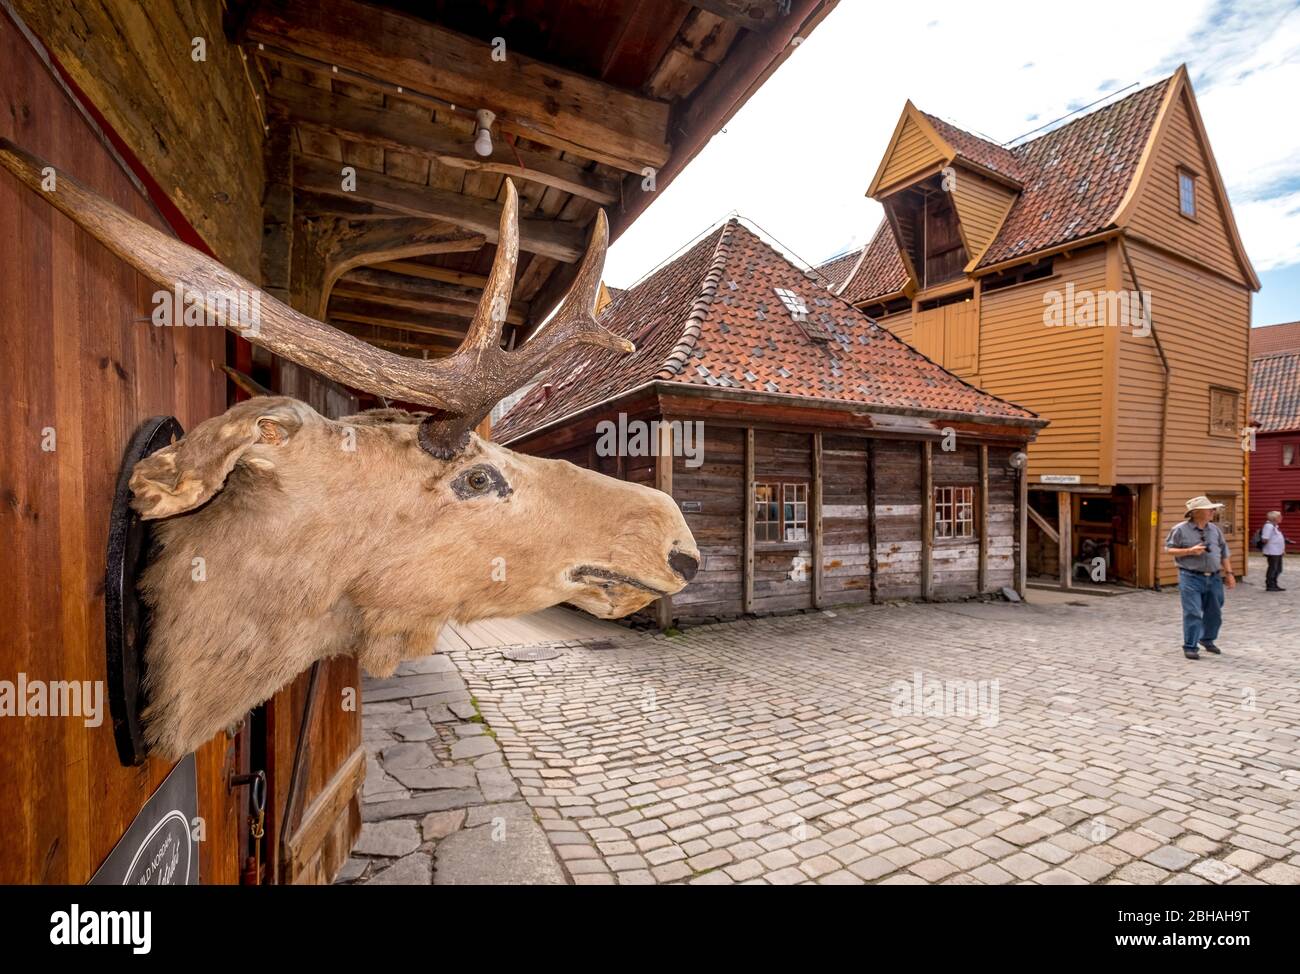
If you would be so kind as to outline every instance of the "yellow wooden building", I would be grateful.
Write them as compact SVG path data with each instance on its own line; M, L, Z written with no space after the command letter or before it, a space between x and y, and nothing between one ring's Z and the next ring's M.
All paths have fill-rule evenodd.
M1226 505L1220 518L1244 570L1247 454L1242 448L1248 396L1250 303L1259 283L1242 245L1185 66L1172 76L1015 146L999 146L906 104L867 193L885 208L885 217L868 246L829 261L818 268L830 287L935 361L995 395L1017 402L1051 421L1029 450L1030 574L1082 587L1104 574L1106 581L1143 586L1175 582L1177 569L1163 552L1163 534L1182 516L1185 499L1203 492Z

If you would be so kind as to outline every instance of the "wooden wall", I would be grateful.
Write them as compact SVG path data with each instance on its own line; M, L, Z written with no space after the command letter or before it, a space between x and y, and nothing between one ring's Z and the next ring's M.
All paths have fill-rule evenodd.
M1183 516L1186 499L1205 493L1215 500L1234 499L1238 522L1227 536L1241 571L1245 572L1245 535L1241 523L1245 500L1245 458L1240 435L1214 435L1210 433L1210 385L1231 388L1239 392L1238 432L1247 420L1249 370L1249 291L1244 287L1138 242L1127 243L1141 286L1152 292L1153 321L1171 365L1172 378L1165 449L1165 473L1159 539ZM1121 387L1129 390L1152 381L1147 357L1139 341L1126 337L1121 346ZM1139 457L1128 457L1124 475L1153 482L1159 452L1148 449ZM1159 560L1161 585L1176 582L1177 576L1172 560L1162 552Z
M225 408L225 380L211 365L225 359L225 333L217 329L156 328L147 321L155 288L6 173L0 175L0 385L6 400L0 430L0 612L6 623L0 642L0 679L105 680L103 575L109 510L122 452L138 424L150 416L173 413L187 429ZM172 766L154 759L135 769L120 766L108 712L101 727L90 729L77 719L0 718L0 779L5 785L0 883L83 883L91 876ZM0 11L0 133L66 170L156 228L166 226L14 26ZM203 882L238 881L237 805L225 787L233 750L223 734L197 751L200 814L206 820L206 839L199 848ZM55 431L55 450L40 449L45 428Z
M1260 434L1257 438L1256 451L1250 456L1249 521L1246 538L1262 527L1268 512L1274 510L1283 511L1285 501L1300 503L1300 431L1286 433ZM1290 538L1300 539L1300 514L1286 514L1283 524L1283 534ZM1282 466L1282 444L1292 444L1297 458L1289 468ZM1288 546L1289 551L1297 551L1297 546Z
M15 9L121 138L184 217L223 262L250 280L258 280L258 262L262 247L263 121L252 78L237 47L227 42L222 25L222 5L214 0L167 0L145 3L134 0L12 0ZM206 61L195 61L192 55L194 37L206 41Z
M876 477L875 491L878 556L877 589L881 600L919 598L921 594L923 499L922 487L923 471L922 454L919 443L903 440L882 440L877 442L875 463Z
M958 167L952 193L962 235L970 261L970 266L974 266L994 239L1006 216L1017 197L1016 193L1006 186L978 175L965 168Z
M1045 297L1050 290L1064 293L1067 283L1073 283L1077 291L1106 289L1106 252L1103 244L1069 257L1057 257L1052 277L980 295L979 374L970 380L986 391L1026 407L1051 421L1028 451L1030 482L1038 482L1042 474L1078 475L1083 483L1098 483L1102 466L1102 423L1106 364L1105 345L1108 327L1049 327L1044 323Z
M870 602L871 598L870 571L870 546L868 508L868 441L860 437L837 436L823 435L823 546L822 551L823 603L828 605Z
M905 115L891 151L883 162L883 168L877 181L877 191L887 188L894 183L908 178L944 161L944 156L910 115Z
M743 429L711 425L706 422L704 429L703 464L694 468L687 466L685 457L675 457L673 468L673 493L680 500L699 501L700 512L684 511L684 517L702 554L699 573L687 588L673 597L673 609L682 617L735 616L741 612L741 590L743 583L743 550L745 459L745 433Z

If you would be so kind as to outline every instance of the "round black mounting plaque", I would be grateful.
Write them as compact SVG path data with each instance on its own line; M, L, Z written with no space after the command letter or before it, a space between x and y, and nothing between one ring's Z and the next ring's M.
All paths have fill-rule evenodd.
M118 475L109 525L105 581L106 647L109 701L119 759L124 766L141 765L147 756L140 713L143 708L144 649L149 638L148 612L137 594L137 579L148 563L153 540L149 522L143 521L130 507L129 479L137 462L183 436L183 427L172 417L151 417L137 428L124 454Z

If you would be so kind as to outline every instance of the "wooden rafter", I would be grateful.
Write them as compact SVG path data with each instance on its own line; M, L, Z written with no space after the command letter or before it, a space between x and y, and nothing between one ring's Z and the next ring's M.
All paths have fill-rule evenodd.
M272 86L272 96L276 105L283 108L296 124L313 126L336 136L423 157L456 169L513 176L605 204L615 203L619 197L619 182L541 152L520 148L514 150L500 138L495 141L493 155L485 159L476 155L468 139L432 121L422 122L342 95L277 77Z
M494 60L491 46L411 16L347 0L277 0L259 5L246 22L246 39L268 47L270 57L281 49L325 64L343 66L384 83L437 97L463 110L490 109L497 114L502 128L631 172L664 165L670 154L668 143L669 105L507 50L505 60Z
M438 220L481 233L490 242L496 242L501 207L495 203L357 168L355 189L344 189L341 163L312 157L304 157L296 161L294 176L297 187L314 193L375 204L398 213ZM577 261L583 252L585 233L582 227L567 223L527 218L519 220L520 245L523 249L570 263Z

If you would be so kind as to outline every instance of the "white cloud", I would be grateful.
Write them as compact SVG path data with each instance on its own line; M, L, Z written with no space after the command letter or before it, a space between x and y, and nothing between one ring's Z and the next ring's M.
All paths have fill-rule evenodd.
M1205 122L1250 255L1260 269L1295 263L1300 227L1294 192L1300 179L1300 133L1291 99L1300 88L1300 9L1278 0L1237 5L1201 0L1145 2L1094 0L1085 7L1027 2L1000 3L993 17L987 5L962 2L890 5L844 0L611 250L607 273L610 282L626 287L698 233L736 209L801 258L816 262L866 240L879 221L880 207L864 195L905 100L996 141L1010 140L1132 82L1149 83L1188 61Z

